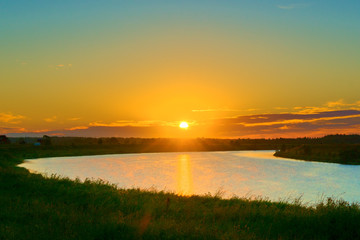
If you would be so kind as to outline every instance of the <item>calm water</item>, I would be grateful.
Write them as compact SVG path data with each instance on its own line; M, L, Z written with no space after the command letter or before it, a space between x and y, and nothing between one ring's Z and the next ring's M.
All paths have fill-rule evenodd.
M354 166L324 163L299 161L277 158L273 157L273 151L235 151L231 152L202 152L180 153L161 153L127 154L49 158L30 160L20 165L30 170L42 173L59 175L83 180L87 178L102 179L116 184L120 187L127 188L138 187L144 189L151 189L164 190L186 195L195 194L204 194L209 193L214 194L219 190L224 192L224 197L239 196L255 197L260 196L275 200L293 198L303 195L302 199L306 202L313 203L325 197L331 197L342 198L351 202L360 201L360 166Z

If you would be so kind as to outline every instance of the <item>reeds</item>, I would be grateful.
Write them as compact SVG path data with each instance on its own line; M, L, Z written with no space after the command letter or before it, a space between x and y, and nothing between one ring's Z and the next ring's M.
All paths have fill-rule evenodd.
M13 149L0 152L0 239L360 239L360 208L359 204L328 198L315 205L307 206L301 202L301 198L290 201L272 202L262 198L255 199L234 197L230 199L221 199L221 191L215 196L179 196L168 192L147 191L136 189L120 189L113 185L101 180L87 180L83 182L79 180L72 180L53 175L46 178L38 174L32 174L23 169L14 167L17 163L21 162L22 154L32 155L29 151L23 152Z

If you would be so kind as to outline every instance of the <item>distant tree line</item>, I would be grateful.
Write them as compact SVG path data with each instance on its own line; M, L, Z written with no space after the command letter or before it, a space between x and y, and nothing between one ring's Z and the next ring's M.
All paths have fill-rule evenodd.
M76 137L62 137L54 136L50 137L45 135L41 138L8 138L11 144L33 144L39 141L42 145L65 146L86 146L90 145L113 146L132 146L155 147L172 148L176 146L180 148L188 148L191 150L240 150L244 149L251 150L263 150L268 149L284 151L296 147L302 146L302 151L304 151L308 154L312 151L310 147L305 147L303 146L322 145L335 144L339 145L344 144L360 144L360 135L344 135L339 134L335 135L329 135L319 138L307 138L309 137L297 138L249 139L224 139L204 138L186 139L164 138L124 138L120 137L102 138Z

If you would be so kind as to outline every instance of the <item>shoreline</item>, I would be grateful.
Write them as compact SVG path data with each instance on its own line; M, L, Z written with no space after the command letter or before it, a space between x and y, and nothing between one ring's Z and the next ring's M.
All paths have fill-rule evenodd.
M360 145L346 146L332 145L328 146L318 145L300 145L302 146L297 146L289 149L279 150L274 153L274 156L282 158L287 158L306 161L316 162L333 163L345 165L351 165L355 166L360 165Z
M274 202L263 199L257 199L253 200L244 198L222 199L220 195L190 196L179 196L171 193L144 191L137 189L121 189L102 181L86 181L82 182L54 176L46 178L39 174L34 174L16 165L24 161L24 157L29 158L69 155L74 149L64 152L64 149L44 148L13 148L0 147L0 203L2 207L0 214L0 239L165 239L300 239L356 239L360 234L360 205L329 198L313 207L303 206L300 197L292 202ZM82 150L77 154L86 152Z
M264 158L269 160L299 162L310 162L308 161L274 156L274 150L242 150L238 151L208 151L174 152L163 152L121 153L111 154L113 153L103 154L69 156L63 156L49 157L33 159L33 158L24 159L24 161L16 166L24 168L32 173L40 174L47 178L54 174L60 177L69 178L74 181L74 180L79 179L82 183L87 179L97 180L90 175L82 175L80 176L72 174L60 173L54 170L50 173L40 172L30 165L24 164L29 161L40 159L45 163L48 158L60 159L63 158L85 158L89 157L92 159L98 157L122 155L132 155L153 154L157 155L162 154L209 153L221 153L232 152L236 155L240 154L245 156ZM240 198L247 197L254 199L258 197L266 199L272 202L276 202L283 201L283 199L294 199L301 198L304 193L307 193L306 190L302 190L297 196L291 194L285 195L272 195L270 191L266 194L256 194L249 192L244 194L244 193L233 192L227 188L227 193L222 194L222 198L229 199L235 196ZM329 196L339 196L337 198L341 199L340 195L332 193L324 194L324 192L318 192L316 197L307 198L307 194L304 194L303 201L306 201L305 205L309 206L313 206L324 200ZM148 186L144 188L142 185L125 185L123 184L118 187L126 189L132 189L133 187L128 186L135 186L145 191L149 190ZM359 200L352 198L347 198L343 196L342 198L349 203L358 203ZM195 196L201 197L207 192L203 191L196 193L190 195ZM167 191L166 187L154 188L155 191L160 192ZM182 195L177 193L175 188L168 192L177 195ZM320 164L325 164L330 162L310 161L312 162L316 162ZM214 194L218 189L211 189L211 193ZM98 177L101 178L106 179L106 174ZM114 182L122 182L121 178ZM171 159L171 155L165 155L167 156ZM75 160L79 162L84 160ZM249 155L245 155L247 151ZM255 185L253 189L257 189ZM309 166L315 166L314 164ZM136 182L135 178L133 182ZM162 186L161 184L157 186Z

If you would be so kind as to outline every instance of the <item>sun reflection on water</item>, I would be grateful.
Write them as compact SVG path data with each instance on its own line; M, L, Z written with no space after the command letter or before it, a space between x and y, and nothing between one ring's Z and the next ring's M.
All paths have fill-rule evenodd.
M236 151L234 152L209 152L128 154L54 158L48 158L25 161L21 166L48 175L55 174L72 178L87 179L103 179L115 184L121 188L132 188L164 190L187 196L195 194L215 194L219 191L225 193L223 197L228 198L235 195L241 197L253 197L262 196L276 201L292 197L302 196L304 201L316 202L320 196L339 196L348 201L360 201L360 181L353 181L359 177L360 166L346 166L335 164L299 161L272 157L273 151Z
M191 165L190 156L187 154L182 154L177 156L177 193L181 195L191 195L194 193L193 186L193 181Z

